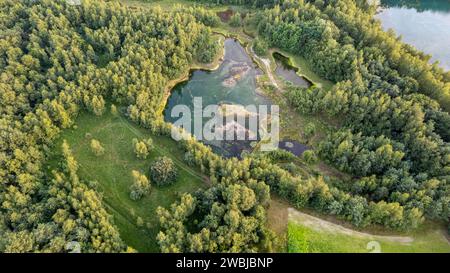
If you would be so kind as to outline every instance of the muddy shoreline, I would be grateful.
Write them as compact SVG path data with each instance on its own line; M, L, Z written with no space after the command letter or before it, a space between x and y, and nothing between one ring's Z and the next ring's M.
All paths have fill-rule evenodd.
M199 64L191 66L183 75L176 79L174 79L168 82L165 88L161 103L160 104L160 108L158 114L162 115L167 105L168 100L171 94L173 89L179 84L187 81L191 78L192 74L196 71L204 71L208 72L217 70L223 62L225 54L225 47L224 43L226 39L225 35L218 34L223 37L221 37L218 42L221 44L221 51L213 62L206 64ZM214 33L217 34L219 33Z
M162 100L160 104L160 108L158 112L161 115L163 115L165 109L169 98L172 93L172 91L177 85L190 80L193 73L197 71L202 71L209 72L217 70L222 64L224 60L225 52L225 43L224 45L226 39L233 39L239 43L245 49L246 53L250 58L255 65L265 74L263 69L260 64L256 59L251 49L248 47L252 46L248 43L241 41L236 35L220 33L220 32L213 31L214 34L222 37L219 42L221 43L221 52L214 61L208 64L195 65L190 67L183 75L176 79L169 81L165 88L164 93ZM257 94L268 99L271 99L265 95L263 91L259 91Z

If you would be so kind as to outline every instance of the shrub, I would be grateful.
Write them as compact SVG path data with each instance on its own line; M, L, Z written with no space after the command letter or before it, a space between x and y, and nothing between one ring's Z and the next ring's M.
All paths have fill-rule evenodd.
M304 135L306 139L309 139L315 135L316 131L316 127L314 123L308 123L304 129Z
M133 148L135 153L137 157L138 158L142 159L146 159L150 151L153 147L153 142L151 138L144 140L139 141L139 140L135 138L131 141L133 141Z
M113 116L117 116L118 115L118 111L116 106L113 104L112 104L110 108L110 111Z
M100 156L104 154L105 151L103 147L100 142L101 141L95 140L97 139L92 139L90 145L92 151L93 151L96 156Z
M266 42L258 38L254 40L253 49L257 55L264 56L267 54L268 46Z
M230 21L230 25L233 27L240 27L242 24L242 18L240 13L238 12L237 12L231 17Z
M144 222L142 218L141 217L137 217L136 224L138 227L143 227L144 226Z
M148 194L150 192L151 186L150 182L147 177L143 174L142 174L138 171L134 170L133 169L132 174L134 181L130 188L131 192L130 193L130 198L133 200L137 200Z
M175 165L171 159L167 157L163 156L156 159L154 163L151 165L150 170L150 174L151 180L159 186L162 186L171 184L176 180L177 176L177 170Z
M304 160L309 164L315 164L318 160L316 153L312 150L306 150L302 155Z
M184 160L187 165L191 166L195 166L195 158L192 152L186 152L184 155Z

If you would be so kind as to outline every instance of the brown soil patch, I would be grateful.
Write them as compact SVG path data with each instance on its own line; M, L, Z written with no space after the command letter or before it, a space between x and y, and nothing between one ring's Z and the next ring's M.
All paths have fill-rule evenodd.
M231 17L234 13L231 9L229 9L225 11L217 12L217 14L221 20L221 21L226 23L227 22L229 21Z

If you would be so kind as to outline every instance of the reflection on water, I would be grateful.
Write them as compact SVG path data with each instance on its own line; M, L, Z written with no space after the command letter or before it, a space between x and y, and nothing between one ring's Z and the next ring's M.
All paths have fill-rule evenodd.
M418 0L410 1L386 1L381 1L382 9L376 17L381 20L384 30L393 29L397 34L402 36L404 42L413 45L418 49L432 55L431 62L439 61L441 66L446 70L450 70L450 1L446 0L434 0L422 1Z
M297 156L304 154L302 153L309 149L307 146L296 141L288 140L284 140L279 142L278 148L281 149L288 151Z
M450 5L448 0L425 0L427 1L421 0L381 0L380 2L381 6L389 8L392 7L401 7L406 8L415 9L420 12L425 11L430 11L448 13L450 12Z
M270 101L256 92L256 76L262 73L253 62L244 49L238 42L233 39L226 39L224 60L217 70L211 71L206 71L196 70L191 73L189 80L175 86L169 99L164 114L166 122L175 122L179 117L174 118L170 116L171 110L174 106L182 104L188 106L192 112L193 107L193 97L202 97L203 108L209 105L234 105L236 104L245 106L250 105L270 105ZM252 141L246 140L241 140L237 141L218 141L204 142L212 147L215 152L227 157L234 156L240 156L242 151L252 149ZM210 119L205 118L203 124Z
M295 85L308 88L312 85L308 80L301 76L297 74L298 68L295 67L290 64L288 58L274 51L273 56L276 62L276 68L275 73L282 78L287 81L290 82Z
M253 105L257 106L264 105L271 105L271 101L257 93L256 77L262 73L255 65L242 46L236 41L232 39L226 39L224 60L217 70L211 71L196 70L191 73L189 80L181 83L175 86L168 101L164 114L165 121L174 123L179 117L171 117L171 110L177 105L187 105L189 108L194 119L193 112L194 107L193 102L194 97L202 97L202 109L208 105L219 105L221 109L225 109L238 115L247 117L246 121L248 126L248 118L257 115L256 111L244 108L241 106ZM251 151L258 141L254 140L248 140L248 136L245 140L202 141L211 147L214 152L226 157L240 157L243 151ZM307 147L295 141L281 141L278 148L290 151L296 155L301 155ZM225 127L219 127L219 131L236 126L236 122L228 122ZM251 132L246 126L245 136L256 135L256 139L259 140L259 136L257 132ZM203 118L204 125L210 118ZM269 111L267 119L270 120L270 111ZM217 133L218 128L215 128Z

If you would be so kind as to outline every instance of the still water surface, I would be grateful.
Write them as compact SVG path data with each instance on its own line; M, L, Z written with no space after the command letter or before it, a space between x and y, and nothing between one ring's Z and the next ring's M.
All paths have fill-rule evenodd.
M416 0L410 1L404 0L400 1L382 0L380 13L376 17L381 20L384 30L392 29L399 35L403 36L403 41L432 56L431 62L440 61L440 66L446 70L450 70L450 0L424 0L426 1Z

